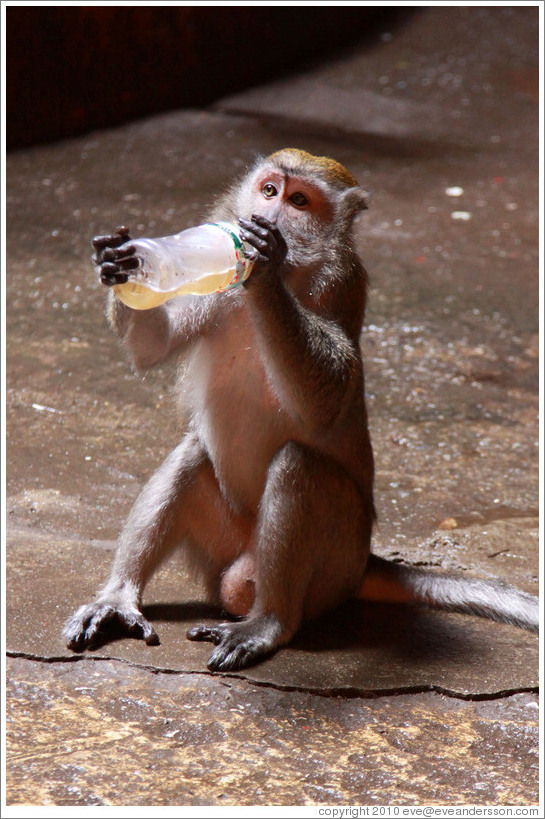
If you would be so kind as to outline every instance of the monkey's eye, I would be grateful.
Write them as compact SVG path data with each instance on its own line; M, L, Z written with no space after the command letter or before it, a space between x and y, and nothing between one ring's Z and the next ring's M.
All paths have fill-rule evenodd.
M267 183L262 187L262 192L265 197L269 199L274 197L278 195L278 191L276 187L271 183Z
M308 199L304 194L300 192L295 192L290 198L290 200L295 207L300 208L305 208L308 204Z

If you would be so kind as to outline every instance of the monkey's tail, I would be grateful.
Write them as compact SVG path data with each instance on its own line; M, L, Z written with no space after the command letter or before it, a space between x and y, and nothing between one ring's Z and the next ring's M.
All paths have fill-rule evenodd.
M363 582L357 597L361 599L380 602L423 604L434 608L477 615L496 621L510 624L535 632L539 630L539 607L538 598L523 592L501 581L488 581L445 573L437 573L417 567L392 562L370 554Z

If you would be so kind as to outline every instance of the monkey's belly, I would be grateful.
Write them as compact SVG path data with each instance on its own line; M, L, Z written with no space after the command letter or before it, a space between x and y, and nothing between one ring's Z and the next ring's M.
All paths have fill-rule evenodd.
M269 385L254 344L251 330L243 321L237 321L236 339L233 332L225 344L225 334L219 345L214 338L204 339L195 348L187 363L187 384L191 385L189 392L182 396L190 417L192 427L202 442L212 462L217 479L226 498L236 510L256 513L265 484L268 466L274 454L286 441L299 436L296 426L281 406Z
M235 509L256 514L265 486L269 465L276 451L291 438L295 437L287 424L278 423L284 413L277 409L273 416L264 411L263 402L256 401L256 394L251 400L243 395L235 399L231 394L230 413L222 412L223 400L219 400L217 407L210 406L204 429L204 443L212 461L219 484L226 497ZM252 416L253 422L248 424L248 416ZM260 419L259 423L255 423L255 418Z

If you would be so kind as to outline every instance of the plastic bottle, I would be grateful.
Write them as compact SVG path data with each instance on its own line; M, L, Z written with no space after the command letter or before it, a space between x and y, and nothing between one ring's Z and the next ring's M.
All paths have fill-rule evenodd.
M253 263L244 257L244 246L240 238L240 227L230 223L221 222L206 224L185 230L175 235L154 239L145 238L129 240L126 244L135 248L135 255L139 262L139 267L128 272L129 280L125 283L113 287L120 300L131 308L143 310L155 307L178 295L187 294L205 295L226 290L242 284L250 274Z

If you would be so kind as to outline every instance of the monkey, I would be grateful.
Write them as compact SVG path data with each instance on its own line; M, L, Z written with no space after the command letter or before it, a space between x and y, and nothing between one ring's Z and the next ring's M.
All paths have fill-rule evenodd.
M340 162L291 147L260 158L212 205L210 220L238 223L253 270L242 286L209 296L179 297L146 311L133 310L118 299L111 286L124 282L138 262L127 228L94 239L95 263L107 289L107 319L139 374L175 355L182 361L176 392L185 423L182 438L141 491L121 531L109 578L92 603L81 606L64 625L67 647L77 652L93 646L113 621L151 646L159 642L158 634L141 611L143 589L154 570L179 546L202 579L208 599L220 604L227 618L217 625L197 625L186 632L189 639L213 643L207 667L212 671L236 670L260 661L291 641L303 622L324 614L351 598L413 604L477 614L537 632L538 599L504 583L443 574L385 560L371 552L371 537L376 516L373 493L374 457L370 439L360 339L367 299L367 274L354 245L353 228L356 216L368 207L368 195Z

